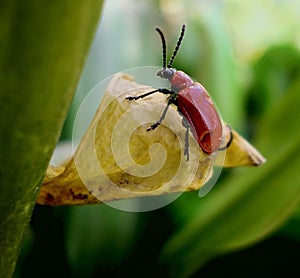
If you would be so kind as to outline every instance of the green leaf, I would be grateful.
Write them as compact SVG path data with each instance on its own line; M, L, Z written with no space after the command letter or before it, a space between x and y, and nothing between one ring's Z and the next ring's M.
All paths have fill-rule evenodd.
M255 74L254 79L248 93L248 117L249 122L253 121L255 123L262 113L270 108L283 97L286 92L286 88L296 80L300 72L299 62L300 64L300 51L294 46L287 44L285 45L273 46L265 52L259 60L254 64L253 71Z
M29 222L40 184L61 131L76 85L100 15L102 0L76 1L72 0L50 1L0 1L0 42L1 46L0 55L0 101L1 105L0 114L0 231L0 272L3 277L11 277L19 251L21 240Z
M74 276L85 277L90 277L97 269L101 268L114 267L126 256L129 248L133 245L136 234L137 219L138 215L127 212L118 211L105 205L95 205L93 206L87 206L73 207L67 220L66 245L67 256L70 267L74 273Z
M300 209L299 204L297 210L289 220L278 232L279 236L283 236L293 240L297 242L300 242L300 236L299 232L300 228Z
M299 107L300 99L299 89L300 85L300 78L298 78L285 94L282 100L276 103L266 116L261 120L260 129L256 146L261 150L267 159L267 163L260 168L251 168L239 169L224 182L220 184L204 199L199 200L199 206L195 210L191 219L183 228L168 241L163 251L163 258L176 274L181 275L191 274L215 256L245 247L258 241L269 235L281 226L293 214L300 200L300 175L298 174L300 166L300 132L299 125L300 111Z

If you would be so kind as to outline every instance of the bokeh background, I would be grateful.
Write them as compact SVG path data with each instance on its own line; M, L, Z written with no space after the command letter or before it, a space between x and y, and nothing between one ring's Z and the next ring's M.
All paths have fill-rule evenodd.
M56 208L36 205L30 227L26 235L14 277L146 277L161 276L168 277L197 276L206 277L281 277L285 275L300 275L298 264L300 253L300 210L298 205L300 196L300 125L300 2L291 0L263 0L243 1L235 0L213 1L205 0L197 1L161 0L154 1L138 0L110 0L105 3L98 29L83 71L72 106L61 136L61 143L71 140L74 118L84 96L103 79L125 69L141 66L157 66L161 64L161 43L153 28L160 26L164 31L171 51L183 22L187 24L187 34L173 66L185 71L205 86L214 99L225 121L242 134L268 159L267 163L259 168L225 169L213 190L203 198L199 198L197 192L186 193L170 205L155 211L139 213L123 212L105 205Z

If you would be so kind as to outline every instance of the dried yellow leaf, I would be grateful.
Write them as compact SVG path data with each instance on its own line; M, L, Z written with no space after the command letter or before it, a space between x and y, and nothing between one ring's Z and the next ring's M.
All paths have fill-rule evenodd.
M152 196L184 191L197 190L211 177L213 165L218 165L228 167L234 167L242 165L259 165L264 162L264 158L244 139L233 131L233 140L229 148L223 151L210 155L203 153L190 132L189 137L189 145L190 160L186 161L183 151L185 144L185 134L186 130L181 124L182 119L175 108L170 108L166 118L161 126L154 131L146 132L147 127L158 119L166 103L165 96L158 94L146 98L141 101L128 102L125 97L129 95L137 95L151 91L150 87L136 83L131 76L120 73L113 77L105 90L105 94L97 111L74 155L66 165L62 167L49 166L37 200L38 204L61 205L69 205L95 203L147 196ZM224 134L225 139L231 134ZM229 129L223 129L228 133Z

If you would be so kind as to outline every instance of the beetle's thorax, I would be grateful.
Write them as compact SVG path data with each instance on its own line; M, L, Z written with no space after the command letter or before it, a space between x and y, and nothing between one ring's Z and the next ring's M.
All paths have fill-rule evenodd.
M177 92L181 91L181 90L189 87L194 84L194 82L187 74L182 71L176 71L175 73L174 71L173 77L170 81L171 85L171 90L175 92Z
M163 68L157 72L157 76L161 77L162 78L168 79L171 84L171 90L175 92L179 92L179 91L192 85L194 82L189 76L182 71L177 71L176 69L172 68Z

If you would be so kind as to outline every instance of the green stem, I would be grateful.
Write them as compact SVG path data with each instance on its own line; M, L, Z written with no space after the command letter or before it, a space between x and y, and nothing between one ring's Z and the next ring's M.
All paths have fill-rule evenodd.
M23 235L28 226L39 188L51 156L57 142L73 96L82 66L92 40L101 10L102 0L56 0L52 1L44 0L30 0L24 1L9 0L0 2L0 105L0 242L0 269L1 277L11 277L13 273Z

